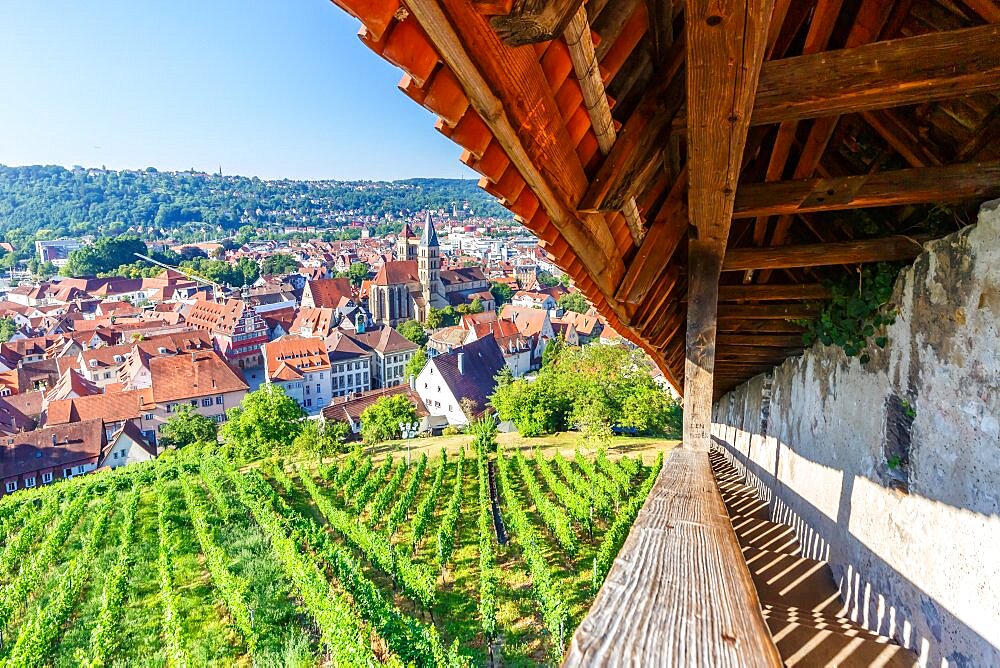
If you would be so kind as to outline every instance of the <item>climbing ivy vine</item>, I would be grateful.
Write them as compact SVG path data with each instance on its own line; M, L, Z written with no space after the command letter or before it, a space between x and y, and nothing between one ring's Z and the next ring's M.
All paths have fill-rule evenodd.
M888 342L883 329L895 321L895 309L889 304L895 280L903 265L899 263L878 263L858 267L855 275L843 277L828 283L832 291L832 298L824 304L818 318L798 322L807 329L803 336L804 342L807 346L817 342L841 347L848 356L858 357L863 364L871 360L867 350L870 342L883 349Z

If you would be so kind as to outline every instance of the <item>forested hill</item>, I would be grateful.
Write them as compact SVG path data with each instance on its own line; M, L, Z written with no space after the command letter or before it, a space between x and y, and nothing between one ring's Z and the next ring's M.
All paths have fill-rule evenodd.
M413 179L395 182L262 180L258 178L212 175L198 172L120 171L50 166L0 167L0 233L31 236L44 228L49 236L93 234L114 235L140 226L179 235L207 232L212 236L247 225L255 227L292 224L337 227L353 217L411 214L427 208L466 207L477 215L510 218L510 214L470 179Z

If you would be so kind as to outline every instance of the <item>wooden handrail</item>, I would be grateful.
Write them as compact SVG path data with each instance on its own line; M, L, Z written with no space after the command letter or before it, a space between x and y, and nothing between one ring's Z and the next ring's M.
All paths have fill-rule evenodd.
M782 666L781 660L761 612L760 603L710 466L707 452L678 447L669 454L662 470L590 610L573 637L563 666Z

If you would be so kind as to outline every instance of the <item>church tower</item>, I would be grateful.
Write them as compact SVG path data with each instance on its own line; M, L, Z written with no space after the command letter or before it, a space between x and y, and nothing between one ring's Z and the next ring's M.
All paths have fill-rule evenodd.
M440 278L440 267L439 242L429 213L427 213L423 233L417 250L418 276L421 286L425 303L427 308L442 308L447 305L444 287Z
M416 260L416 251L415 236L408 222L404 225L397 239L395 253L396 260L401 261Z

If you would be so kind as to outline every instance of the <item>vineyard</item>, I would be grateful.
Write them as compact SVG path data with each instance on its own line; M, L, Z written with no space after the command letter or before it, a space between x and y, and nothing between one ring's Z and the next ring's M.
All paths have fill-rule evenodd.
M567 455L497 448L492 430L482 424L471 444L455 453L386 456L376 461L358 452L317 466L315 460L257 462L241 469L212 452L170 452L155 461L11 495L0 501L0 666L223 665L291 666L336 665L519 665L558 664L570 638L607 573L663 461L581 454Z

